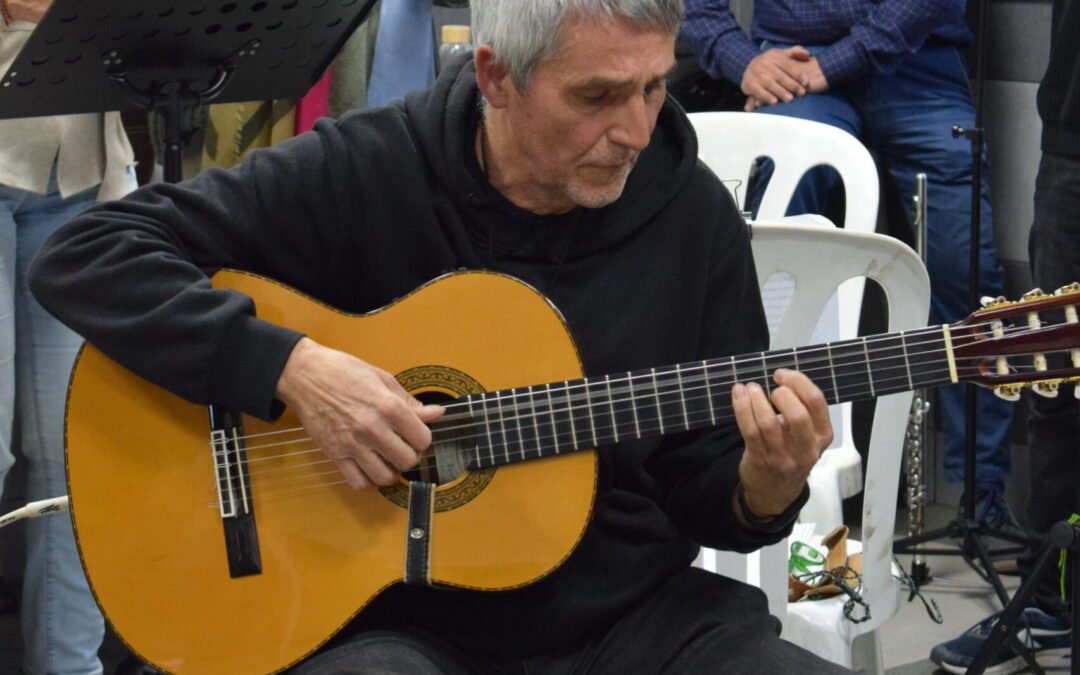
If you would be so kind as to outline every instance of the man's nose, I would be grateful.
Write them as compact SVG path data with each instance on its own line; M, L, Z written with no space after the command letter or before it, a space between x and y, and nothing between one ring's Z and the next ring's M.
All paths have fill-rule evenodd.
M611 142L621 146L627 147L639 152L645 149L650 141L654 118L644 99L637 97L633 97L620 108L618 118L609 135Z

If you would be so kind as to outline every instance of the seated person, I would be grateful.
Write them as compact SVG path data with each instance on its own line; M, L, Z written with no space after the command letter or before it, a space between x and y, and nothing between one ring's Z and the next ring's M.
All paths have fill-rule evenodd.
M185 184L152 186L74 221L49 241L32 271L34 292L52 312L121 364L193 402L212 402L269 420L288 405L353 488L364 490L393 483L427 449L440 406L420 405L379 367L256 317L251 299L208 286L207 275L225 266L269 275L350 313L377 309L448 270L489 268L521 278L547 295L564 312L588 374L608 373L765 349L768 339L745 225L722 184L698 162L695 137L683 112L665 97L682 10L682 0L473 0L475 59L445 70L432 88L392 105L318 123L313 132L252 155L234 170L208 170ZM761 590L691 567L699 545L747 552L785 536L807 495L806 476L832 438L823 393L801 373L780 369L769 394L758 384L736 384L731 393L737 424L599 448L599 487L591 521L574 553L554 572L526 588L496 593L395 585L363 609L348 641L298 667L300 673L416 672L469 673L524 666L532 672L653 673L848 672L780 639Z

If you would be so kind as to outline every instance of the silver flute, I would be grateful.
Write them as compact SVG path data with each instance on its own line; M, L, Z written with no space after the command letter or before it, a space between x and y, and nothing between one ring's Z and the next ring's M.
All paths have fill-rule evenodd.
M922 534L924 527L924 507L927 501L925 477L926 422L930 408L927 389L919 389L914 392L905 439L908 519L908 538ZM916 176L916 192L913 198L914 213L913 217L917 252L922 260L926 263L927 211L927 175L921 173ZM925 579L928 572L921 544L917 544L912 551L911 575L918 581Z

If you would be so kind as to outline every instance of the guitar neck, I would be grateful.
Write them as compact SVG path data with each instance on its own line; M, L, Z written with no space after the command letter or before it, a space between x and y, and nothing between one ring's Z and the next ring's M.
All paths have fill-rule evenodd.
M780 367L805 373L822 391L830 404L871 398L951 382L949 335L943 326L808 346L691 362L669 366L464 396L448 406L449 414L432 427L435 443L454 443L464 451L468 468L476 469L551 456L611 443L648 438L712 427L734 419L730 393L734 384L756 382L769 393L775 385L771 376Z

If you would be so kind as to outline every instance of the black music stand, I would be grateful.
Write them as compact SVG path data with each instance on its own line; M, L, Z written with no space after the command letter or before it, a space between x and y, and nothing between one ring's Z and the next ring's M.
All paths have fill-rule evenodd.
M132 109L156 110L163 116L165 129L164 180L175 183L182 179L182 150L194 131L182 128L185 111L206 103L300 98L311 88L373 6L376 0L55 0L0 84L0 119Z
M1080 635L1076 632L1080 622L1080 599L1077 589L1080 584L1080 566L1075 558L1080 552L1080 526L1062 520L1054 525L1047 536L1032 574L1018 590L1003 612L1001 617L980 649L967 671L967 675L981 675L1006 639L1016 639L1016 634L1025 627L1020 621L1020 616L1029 603L1043 576L1056 571L1055 554L1060 550L1068 550L1072 557L1071 588L1072 636L1069 672L1073 675L1080 675Z

